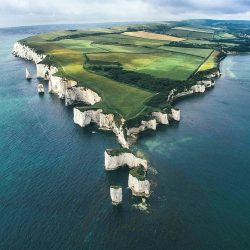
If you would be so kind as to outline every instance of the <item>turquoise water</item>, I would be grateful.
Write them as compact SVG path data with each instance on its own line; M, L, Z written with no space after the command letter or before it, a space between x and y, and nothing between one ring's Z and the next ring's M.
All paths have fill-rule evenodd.
M162 127L156 132L146 132L139 140L136 147L148 157L152 165L149 175L152 185L153 194L148 201L150 207L148 213L140 211L131 205L140 202L131 196L130 192L126 189L128 173L126 169L111 173L105 173L103 166L103 153L106 148L118 146L112 133L102 133L92 126L82 129L73 123L72 107L64 107L63 102L53 95L38 96L36 89L37 79L27 82L24 78L24 69L27 65L35 75L35 68L32 63L13 57L10 52L15 41L34 32L34 28L27 31L13 30L0 32L0 192L0 249L250 249L249 235L250 229L250 170L249 166L250 156L250 86L250 55L229 56L221 64L222 76L216 83L216 87L204 95L198 95L182 100L176 104L182 111L181 123L166 128ZM124 188L124 201L121 207L112 207L109 196L109 188L110 184L121 184ZM40 27L42 32L46 27ZM92 134L93 129L98 133Z

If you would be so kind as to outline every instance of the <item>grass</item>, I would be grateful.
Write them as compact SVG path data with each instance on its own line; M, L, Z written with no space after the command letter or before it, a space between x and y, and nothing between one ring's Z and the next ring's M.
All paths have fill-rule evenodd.
M117 149L108 149L105 151L109 154L107 155L113 156L117 156L124 153L132 153L131 150L130 150L126 148L121 148Z
M32 38L29 42L26 38L26 42L33 47L41 49L48 55L52 65L56 65L60 69L55 75L64 77L77 81L79 86L84 86L89 88L95 91L102 97L102 101L96 105L97 107L102 109L107 112L117 113L121 115L124 119L128 119L133 116L145 109L144 103L156 94L145 90L123 84L97 74L86 71L83 67L83 54L76 50L66 48L60 46L56 43L49 43L47 42L36 44Z
M189 48L177 47L165 46L161 46L158 48L168 51L176 52L180 53L185 54L196 56L197 56L205 58L209 56L212 51L211 49L203 49Z
M27 38L20 41L37 50L47 55L44 63L58 67L59 70L56 75L72 80L77 81L78 85L89 88L98 93L103 100L90 108L99 108L103 109L105 113L113 113L127 120L134 119L142 115L146 115L150 111L158 109L167 105L165 102L156 107L149 102L159 92L141 85L135 85L125 84L117 80L113 80L106 75L96 71L91 71L84 67L84 59L86 54L92 61L119 63L125 71L129 72L143 73L155 78L165 79L186 81L199 67L212 50L208 49L190 48L185 48L169 46L170 41L184 41L176 37L141 31L132 34L120 33L128 28L122 27L123 28L105 29L79 30L71 30L41 34Z
M188 54L166 51L166 52L147 54L138 54L116 53L108 53L88 54L89 59L91 60L107 62L120 62L125 70L148 74L158 78L168 78L174 80L186 80L199 66L204 60L204 58L199 56L195 56Z
M179 29L173 28L167 33L178 37L181 37L187 39L213 39L214 33L210 33L206 32L197 31L186 29Z
M137 31L135 32L124 32L123 34L128 36L132 36L142 38L157 40L171 41L178 42L185 40L185 39L180 38L172 36L160 34L153 33L149 32L141 31Z
M140 181L145 181L146 179L146 175L143 167L141 166L139 167L133 168L133 169L129 171L129 175L130 174L134 177L138 179Z
M181 30L194 32L207 33L214 33L214 30L210 29L201 28L193 27L185 26L181 26L179 27L175 27L171 29L176 30Z
M204 71L212 69L217 67L217 58L219 54L219 52L217 51L213 51L213 52L207 59L199 68L198 71Z

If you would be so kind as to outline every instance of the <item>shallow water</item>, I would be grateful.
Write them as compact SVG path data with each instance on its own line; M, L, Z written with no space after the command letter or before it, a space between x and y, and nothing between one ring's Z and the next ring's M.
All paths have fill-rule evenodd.
M249 249L250 213L249 155L250 149L250 86L250 55L229 56L221 63L222 77L216 81L216 87L206 93L182 100L176 104L181 110L181 122L166 128L162 127L156 132L148 132L141 136L136 147L148 157L152 165L149 175L152 185L153 194L148 201L150 207L148 213L136 209L133 205L141 201L133 198L126 188L128 173L126 169L110 173L105 173L103 152L106 148L118 147L113 134L100 132L94 127L81 128L73 123L72 108L67 107L55 96L47 94L43 96L37 95L36 85L38 81L34 79L28 83L24 78L24 69L26 65L35 75L35 68L33 64L12 56L10 52L15 41L30 34L35 28L23 31L9 30L0 32L0 192L0 249ZM109 184L121 184L124 188L124 201L121 207L112 207L109 195ZM46 27L39 27L42 32ZM92 130L98 131L93 135Z

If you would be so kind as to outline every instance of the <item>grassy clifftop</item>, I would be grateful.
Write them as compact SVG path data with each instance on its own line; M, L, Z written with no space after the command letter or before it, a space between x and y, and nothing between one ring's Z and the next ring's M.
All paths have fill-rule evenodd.
M153 110L157 110L170 105L165 102L170 89L176 88L183 89L184 86L194 84L194 73L200 71L207 71L217 66L215 62L220 51L237 47L241 40L234 35L222 30L218 33L218 28L184 26L176 22L169 23L126 26L107 29L79 30L68 30L37 35L21 40L21 42L37 50L37 52L46 54L47 56L43 63L56 66L59 70L56 75L77 81L78 85L87 87L95 91L102 97L102 101L96 104L95 108L101 108L108 113L116 113L128 120L133 119L138 116L145 115Z

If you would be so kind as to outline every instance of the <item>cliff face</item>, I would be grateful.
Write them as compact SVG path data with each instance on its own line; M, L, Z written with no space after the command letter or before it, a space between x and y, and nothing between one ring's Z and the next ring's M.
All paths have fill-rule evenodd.
M67 89L77 85L77 83L76 81L68 80L67 79L52 75L50 75L49 80L49 92L52 93L57 94L59 97L60 98L64 99L66 94ZM71 101L74 102L74 100Z
M144 180L142 181L130 174L129 173L128 186L131 190L133 194L133 195L138 196L146 196L146 197L150 196L150 184L148 180Z
M133 153L121 153L117 155L110 155L108 150L105 150L105 169L108 170L115 170L119 168L121 166L127 165L130 168L132 168L140 166L140 165L143 166L146 171L148 168L148 164L146 160L135 156Z
M50 67L47 65L39 63L36 64L37 74L37 78L42 78L46 80L49 80L50 76L53 74L52 71L52 67ZM55 67L54 73L58 72L57 71L57 70Z
M178 110L172 109L171 113L169 114L161 112L152 112L152 119L145 121L141 121L141 124L137 127L128 128L124 127L125 120L121 119L119 126L115 121L113 114L104 114L101 109L93 110L80 111L80 110L74 107L74 122L80 126L84 127L91 123L96 123L99 128L103 130L110 130L114 132L118 139L118 142L123 146L121 147L127 148L131 145L137 140L138 136L141 132L149 129L156 130L158 124L165 124L165 125L169 124L169 119L179 121L180 119L180 111Z
M29 48L29 47L18 42L17 41L14 45L13 50L14 51L12 51L14 55L27 60L34 61L35 63L39 63L41 61L46 57L45 55L36 53L37 52L33 49Z
M78 124L79 126L84 127L91 123L95 123L100 129L105 130L110 130L114 132L118 139L118 141L124 148L128 148L129 146L124 134L123 124L124 120L121 120L121 124L120 125L116 124L113 114L104 114L102 109L92 110L80 111L80 110L76 108L75 107L73 111L74 113L74 123Z
M119 205L122 201L122 187L111 186L110 189L110 195L112 202L113 205Z
M178 122L180 121L180 110L176 109L171 109L171 114L169 114L170 119L171 119Z
M157 123L165 125L168 125L169 123L168 115L167 113L159 112L154 112L153 111L152 116L155 117Z
M76 102L84 102L88 104L92 105L100 101L102 101L101 100L100 96L93 91L89 89L82 87L72 87L66 89L65 98L65 104L66 106L71 105Z
M187 96L190 95L197 93L203 93L207 90L206 89L213 87L215 85L215 81L213 79L209 79L207 80L197 81L197 84L194 85L189 88L185 88L184 91L180 92L176 89L171 90L166 101L171 102L181 97Z
M24 59L33 61L36 63L37 73L37 78L42 78L49 81L49 92L52 93L57 94L60 98L65 99L65 105L70 105L81 102L93 105L97 102L101 101L101 97L98 94L91 90L83 87L78 87L76 81L70 80L60 77L53 75L59 70L55 67L40 63L46 56L42 54L38 54L35 50L30 48L18 42L14 44L13 50L13 54Z
M76 108L73 109L74 117L74 123L78 124L80 127L84 127L88 125L92 122L93 123L99 124L100 122L100 113L102 113L102 111L101 109L93 110L87 110L83 112Z

